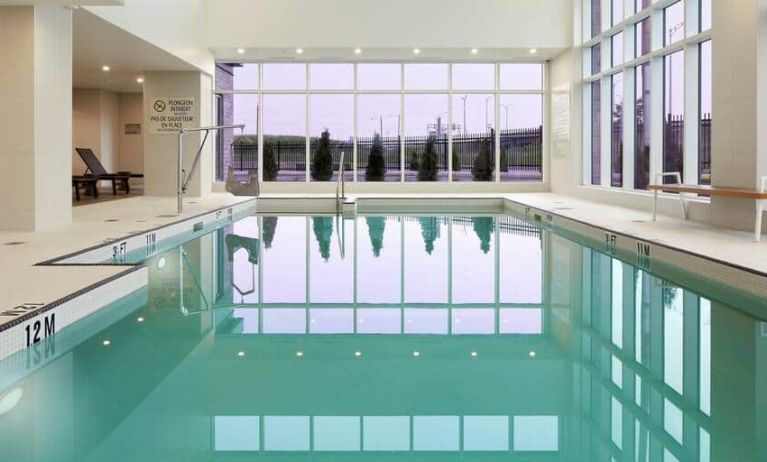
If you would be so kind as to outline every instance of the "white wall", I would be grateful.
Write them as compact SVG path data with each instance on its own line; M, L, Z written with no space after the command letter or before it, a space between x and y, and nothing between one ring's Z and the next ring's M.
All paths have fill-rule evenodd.
M174 134L152 135L149 130L149 121L150 107L157 98L166 97L194 97L196 102L195 115L195 125L211 125L212 87L212 80L209 75L198 72L147 72L144 76L144 152L145 194L152 196L175 196L177 191L178 153L178 137ZM199 196L210 192L212 185L212 168L214 139L212 135L208 140L197 172L189 187L188 196ZM184 137L184 169L190 173L193 159L203 138L198 131Z
M205 0L129 0L122 6L89 6L84 8L123 29L161 48L206 72L213 74L213 57L205 45L205 18L206 4Z
M344 0L208 0L207 43L212 47L230 47L289 48L300 46L310 48L360 47L367 48L380 47L465 48L469 47L490 48L568 48L572 42L572 0L398 0L376 1Z
M143 123L143 95L140 93L120 93L119 98L120 109L119 118L119 170L140 173L144 173L144 148L143 137L146 128ZM125 133L125 124L142 124L142 134L136 135L129 135ZM141 179L133 179L131 183L141 183Z
M120 96L116 93L98 90L73 90L73 103L72 170L77 174L81 174L86 170L86 166L74 148L91 148L109 173L117 171L119 166L119 135Z

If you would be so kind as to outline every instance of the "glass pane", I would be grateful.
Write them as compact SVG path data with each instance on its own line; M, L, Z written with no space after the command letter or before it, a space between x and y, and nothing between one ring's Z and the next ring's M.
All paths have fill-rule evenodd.
M269 63L263 65L263 88L267 90L302 90L306 88L306 68L305 64L297 63Z
M455 335L478 335L482 334L487 335L495 333L495 309L489 308L453 308L452 313L452 333Z
M228 63L216 63L216 89L221 90L258 90L259 80L258 64Z
M447 165L448 137L447 95L405 95L405 173L406 181L447 181ZM455 123L452 128L456 134Z
M601 45L599 43L591 47L591 75L597 74L601 72Z
M650 18L648 18L636 24L635 29L635 56L640 57L650 52L651 46L651 27Z
M650 63L646 63L636 68L635 105L636 116L635 125L635 152L634 169L635 181L634 188L640 190L645 190L649 183L650 143L650 134L651 128L650 119L652 112L650 106L651 102L650 73Z
M616 25L623 21L624 17L624 0L611 0L612 4L612 25Z
M611 339L614 345L621 349L623 348L623 263L616 259L611 260Z
M404 251L405 258L404 265L405 303L447 303L448 262L447 233L444 220L434 216L424 217L404 217L404 225L405 235L412 238L405 238ZM422 241L414 237L421 236Z
M401 86L401 64L371 64L361 63L357 65L358 81L358 86L360 90L399 90Z
M595 37L601 33L602 27L601 21L602 0L591 0L591 37Z
M699 138L699 184L711 184L711 147L712 113L712 51L711 40L700 44L700 115Z
M399 129L401 121L401 95L360 94L357 98L358 114L357 166L358 170L357 181L399 181L401 177L401 166Z
M542 181L543 126L543 95L529 94L531 95L500 95L500 175L501 181Z
M597 185L601 184L601 128L601 82L598 80L591 83L591 181L593 185Z
M622 32L615 35L611 38L611 44L612 60L611 64L613 68L614 67L622 64L624 60L624 45L623 34Z
M318 63L309 65L310 77L310 88L324 90L352 90L354 85L353 64L334 64Z
M353 96L349 94L339 95L313 94L310 98L310 176L312 181L337 181L341 153L344 153L344 178L350 182L353 178L352 168L354 126L353 119Z
M635 0L636 4L636 12L639 12L645 9L650 7L652 0Z
M712 0L701 0L700 9L700 30L705 31L711 28L712 20Z
M664 20L665 24L664 33L664 44L669 45L684 38L684 28L685 24L684 13L684 1L682 0L664 9Z
M486 94L454 94L452 103L453 121L457 129L453 136L452 164L454 181L495 181L495 132L494 128L495 112L495 96Z
M313 308L309 310L309 332L315 334L350 334L354 332L354 310L351 308ZM310 292L313 303L316 299L313 289Z
M664 58L664 115L664 145L663 172L679 172L683 178L684 110L684 51L679 51ZM665 182L676 182L674 177L666 177Z
M357 252L357 279L357 302L362 303L399 303L401 299L401 217L366 216L358 225Z
M475 90L493 90L495 87L495 64L481 64L473 63L471 64L453 64L452 69L452 84L454 89Z
M447 89L448 73L448 68L447 64L405 64L405 89L412 90L426 90Z
M232 124L244 124L245 128L242 133L238 130L227 129L222 131L224 150L231 151L230 162L227 166L225 161L225 169L231 166L235 176L243 181L247 180L249 174L258 172L258 95L249 93L245 94L231 94L221 95L224 99L224 121L227 125Z
M611 186L616 187L621 187L623 183L623 83L623 73L612 76L611 137Z
M507 63L500 65L500 88L503 90L541 90L543 87L543 65L539 63Z
M476 217L453 217L452 222L452 242L453 248L452 277L453 303L494 303L495 296L495 222L493 217Z
M264 181L304 181L306 177L306 95L279 95L267 94L263 96L264 108L264 119L263 123L264 135Z
M282 262L291 262L291 265L264 265L263 271L263 302L268 303L306 303L306 293L305 289L307 221L306 217L264 217L264 229L263 233L265 261Z

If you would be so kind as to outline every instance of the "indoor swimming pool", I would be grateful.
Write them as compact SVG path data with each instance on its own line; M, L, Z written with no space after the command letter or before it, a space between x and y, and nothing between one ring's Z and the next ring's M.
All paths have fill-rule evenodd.
M753 314L764 307L752 297L717 299L706 281L667 271L658 277L651 266L627 260L608 245L581 240L520 214L363 214L354 216L250 214L183 243L137 249L120 256L120 263L144 263L148 270L147 286L0 362L0 461L339 461L350 460L507 461L699 461L767 460L767 323Z

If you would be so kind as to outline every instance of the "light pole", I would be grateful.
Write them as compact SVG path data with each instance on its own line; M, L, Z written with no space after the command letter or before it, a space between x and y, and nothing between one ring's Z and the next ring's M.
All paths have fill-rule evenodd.
M675 34L681 30L684 26L684 22L680 22L674 26L669 29L669 42L673 44L673 38ZM673 58L669 58L669 85L672 85L673 79ZM673 110L673 92L669 91L669 116Z
M499 105L505 109L505 129L507 132L509 128L508 125L508 111L512 104L507 105L505 104L501 104Z
M466 105L469 94L465 95L461 98L463 102L463 127L462 125L463 131L462 129L464 136L466 133Z
M488 105L489 99L493 98L494 96L495 95L490 95L485 98L485 104L486 108L485 112L486 120L486 129L489 129L490 127L488 116Z

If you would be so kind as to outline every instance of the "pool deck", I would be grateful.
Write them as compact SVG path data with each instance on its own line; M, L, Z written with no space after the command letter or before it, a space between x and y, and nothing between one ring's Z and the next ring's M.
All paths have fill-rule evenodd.
M29 304L42 305L49 304L126 270L126 266L35 266L36 264L103 243L108 240L169 224L187 218L250 199L226 194L213 194L201 200L187 199L183 215L176 215L176 197L160 198L143 196L73 207L73 223L63 228L45 232L0 232L0 313L18 306ZM0 316L0 327L14 318Z
M73 224L55 231L35 233L13 232L0 232L0 268L4 268L0 280L0 312L25 304L48 304L124 271L126 267L106 266L34 266L38 263L134 233L158 227L250 199L218 192L200 200L188 199L184 215L175 215L175 198L137 197L73 208ZM767 274L767 239L760 243L753 242L752 233L711 227L675 217L659 216L657 222L652 222L650 211L640 211L596 203L550 193L517 193L513 194L441 194L421 195L417 197L453 199L468 198L504 198L615 231L731 263ZM407 195L358 194L350 198L415 197ZM305 198L305 195L263 195L269 198ZM9 320L0 316L0 326ZM312 197L334 197L331 195L312 195Z

